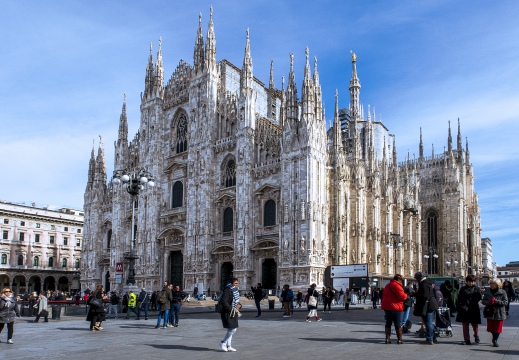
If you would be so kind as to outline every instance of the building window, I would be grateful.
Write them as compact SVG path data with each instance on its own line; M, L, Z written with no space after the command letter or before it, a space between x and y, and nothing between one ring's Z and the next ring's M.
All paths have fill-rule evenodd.
M264 208L264 226L274 226L276 223L276 204L274 200L269 200L265 203Z
M53 230L55 230L55 225L50 225L50 229Z
M4 224L9 224L9 219L4 219L3 223L4 221Z
M7 230L3 230L2 233L2 239L7 240L8 238L8 232Z
M24 259L23 260L23 255L18 255L18 260L17 264L20 266L23 265Z
M232 208L229 207L224 210L223 223L223 231L224 233L233 231L233 212Z
M25 221L20 221L20 226L25 226Z
M76 246L79 247L81 246L81 239L76 239Z
M181 181L177 181L173 186L172 197L172 208L176 208L184 206L183 205L183 185Z
M64 258L62 260L62 266L63 268L67 267L67 260L68 259Z
M40 228L41 227L40 223L36 223L35 226L36 228Z
M107 233L107 237L106 248L109 249L111 248L112 229L109 229ZM79 245L78 241L76 246L80 246Z
M19 235L19 241L24 241L25 235L25 233L24 232L20 232Z
M177 134L176 153L181 153L187 151L187 121L186 117L183 113L179 119L177 126L176 136Z
M64 246L68 246L68 238L67 237L63 237L63 244Z
M226 166L225 169L223 177L223 185L226 187L231 187L236 185L236 166L234 160L233 161L232 159L228 161Z
M81 229L77 229L77 233L80 234L81 233Z
M437 244L438 246L437 228L438 220L436 214L431 212L427 218L427 246L436 252L438 249ZM432 256L427 260L428 264L427 263L428 274L438 274L438 260Z
M39 267L39 257L37 256L35 256L33 260L33 266L37 267L38 265Z
M68 227L64 227L64 231L68 231Z
M55 242L55 237L54 235L50 235L49 239L49 243L52 244L56 243Z
M35 243L39 243L40 241L40 234L35 234Z
M52 267L51 268L54 266L54 258L52 257L51 256L48 260L48 267Z
M78 269L80 268L80 260L81 259L77 258L75 260L75 268Z
M4 265L7 264L7 254L3 254L1 255L1 259L0 263Z

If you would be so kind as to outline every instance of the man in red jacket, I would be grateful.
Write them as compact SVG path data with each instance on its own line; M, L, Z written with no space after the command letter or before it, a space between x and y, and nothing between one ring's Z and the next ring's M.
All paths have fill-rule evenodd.
M404 302L408 296L404 291L402 275L396 274L389 284L386 285L384 289L384 294L381 306L385 313L385 318L386 322L385 326L386 344L390 344L391 326L394 323L398 344L403 344L402 337L402 323L404 311Z

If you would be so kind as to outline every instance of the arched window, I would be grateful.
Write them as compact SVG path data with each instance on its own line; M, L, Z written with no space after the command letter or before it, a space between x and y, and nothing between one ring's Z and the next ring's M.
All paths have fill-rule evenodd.
M54 261L53 257L50 257L48 260L48 267L54 267Z
M172 193L172 208L176 208L184 206L183 205L183 185L181 181L177 181L173 186Z
M176 147L176 153L181 153L187 151L187 121L186 117L183 113L179 119L177 126L176 133L177 138L175 139L177 140Z
M67 260L68 259L64 258L62 260L62 266L63 268L67 267Z
M81 259L77 258L75 260L75 268L78 269L80 268L80 260Z
M7 264L7 254L2 254L1 257L1 264Z
M264 208L264 226L274 226L276 223L276 205L275 201L270 199L265 203Z
M233 212L232 208L229 207L224 210L223 223L223 231L224 233L233 231Z
M23 260L23 255L18 255L18 265L23 265L24 259Z
M428 274L438 274L438 259L432 256L432 252L437 253L438 251L438 240L437 233L438 221L437 216L434 212L429 212L427 219L427 243L428 249L426 250L431 250L431 253L429 259L427 259L428 263Z
M227 162L223 176L223 185L226 187L231 187L236 185L236 168L235 161L231 159Z
M109 249L111 248L111 241L112 233L112 229L109 229L107 233L107 235L106 248Z
M33 261L33 266L39 266L39 258L38 256L34 256Z

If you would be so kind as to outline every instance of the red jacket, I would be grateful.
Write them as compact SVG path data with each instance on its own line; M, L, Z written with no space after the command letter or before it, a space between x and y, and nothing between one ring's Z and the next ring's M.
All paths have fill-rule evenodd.
M391 280L389 284L386 285L384 289L381 307L383 310L394 311L404 311L404 306L403 302L407 299L407 295L404 291L403 285L399 282L395 280Z

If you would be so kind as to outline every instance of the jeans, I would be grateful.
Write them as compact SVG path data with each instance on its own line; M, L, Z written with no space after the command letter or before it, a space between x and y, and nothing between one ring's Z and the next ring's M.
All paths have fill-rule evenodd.
M407 321L409 317L411 307L408 307L404 310L403 315L402 322L402 326L404 326Z
M228 328L225 336L222 342L222 343L226 343L228 347L231 347L231 343L233 334L236 332L237 328L230 329Z
M118 318L118 312L116 303L114 306L114 304L110 304L108 308L108 312L107 317L110 317L112 313L112 310L115 314L115 318Z
M431 342L435 341L434 340L434 325L435 311L428 311L426 315L427 316L422 316L422 320L425 325L426 335L426 341Z
M173 303L171 304L170 319L170 323L173 325L178 325L179 321L179 315L181 307L181 305L177 303Z
M261 315L261 309L260 305L261 299L255 299L255 303L258 313L258 315Z
M170 310L166 310L164 311L160 311L158 316L157 327L159 327L162 318L164 319L163 322L163 327L166 327L167 322L168 322Z
M402 321L404 313L403 311L394 311L384 310L385 315L384 316L386 321L385 326L387 328L391 328L392 324L394 324L395 328L396 329L394 330L399 329L402 327Z
M146 304L141 304L138 309L137 318L140 318L141 312L141 310L144 310L145 318L146 319L148 319L148 315L149 303L144 303Z

